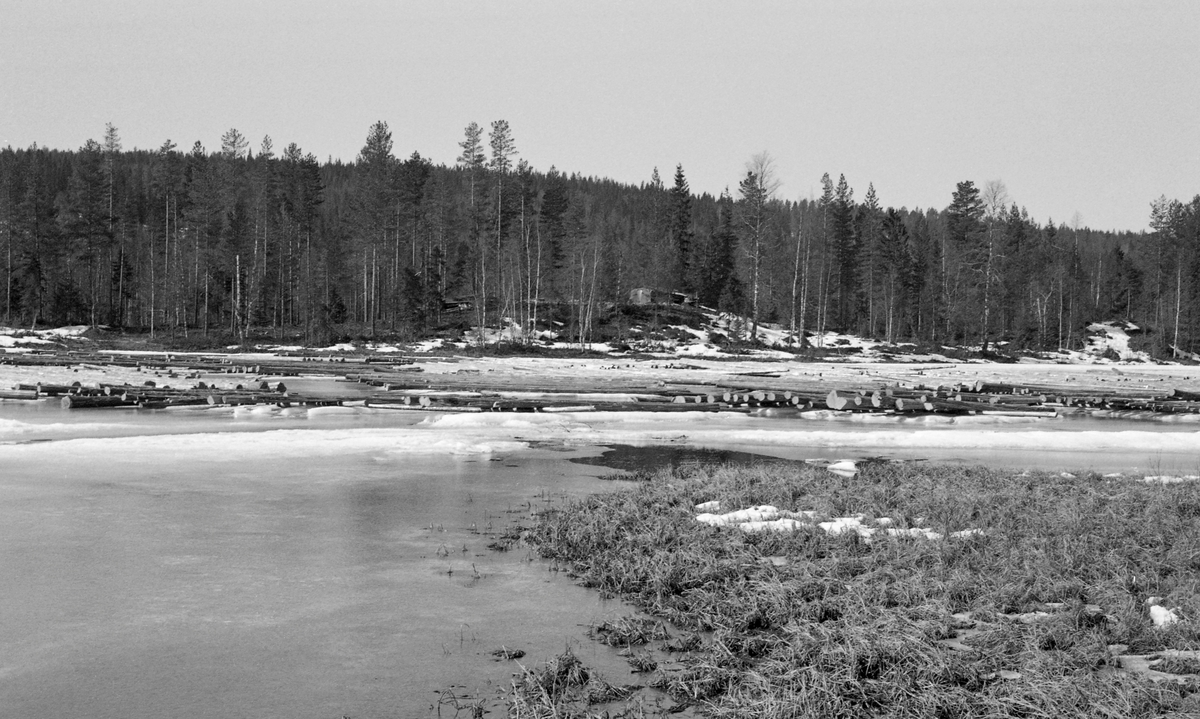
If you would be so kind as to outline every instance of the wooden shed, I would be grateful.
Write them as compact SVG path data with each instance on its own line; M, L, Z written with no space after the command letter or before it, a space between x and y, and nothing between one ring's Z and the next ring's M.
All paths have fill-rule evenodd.
M630 304L637 305L645 305L653 302L653 289L643 287L630 290L629 297Z

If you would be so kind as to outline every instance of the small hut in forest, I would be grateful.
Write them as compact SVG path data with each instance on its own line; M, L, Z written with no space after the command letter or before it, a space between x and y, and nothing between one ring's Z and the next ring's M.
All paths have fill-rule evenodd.
M653 289L642 287L630 290L629 295L629 303L635 305L644 305L652 303L654 294Z

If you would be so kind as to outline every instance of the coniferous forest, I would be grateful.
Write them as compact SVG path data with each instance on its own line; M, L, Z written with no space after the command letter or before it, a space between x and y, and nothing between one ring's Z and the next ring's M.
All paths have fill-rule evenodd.
M512 129L502 121L467 127L454 166L436 165L417 153L397 159L387 123L372 125L354 163L324 162L293 144L277 149L268 136L255 147L235 129L225 134L217 151L166 142L156 150L123 150L118 130L109 124L102 138L74 150L0 149L0 320L23 327L91 323L167 336L209 336L239 341L269 333L321 344L342 336L417 338L449 335L479 324L555 329L561 338L582 341L612 339L613 321L636 287L694 296L701 305L741 315L748 328L759 322L780 323L802 338L806 332L838 330L895 342L1035 349L1079 348L1091 321L1128 320L1145 330L1140 346L1160 357L1200 351L1200 196L1188 201L1146 198L1151 232L1094 231L1077 223L1039 222L1009 197L1002 183L947 179L945 208L899 208L833 171L821 177L822 196L798 201L781 198L770 155L757 155L720 197L691 193L682 166L662 178L656 168L641 186L533 168L520 158Z

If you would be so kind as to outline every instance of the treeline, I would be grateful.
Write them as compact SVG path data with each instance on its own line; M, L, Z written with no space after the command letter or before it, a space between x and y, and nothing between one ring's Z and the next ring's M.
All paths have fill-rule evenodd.
M156 150L123 150L116 127L77 150L0 149L0 314L9 325L101 324L169 333L247 337L260 331L302 332L308 342L323 342L339 335L422 337L454 327L549 328L574 341L607 338L614 314L637 288L695 295L700 304L743 316L747 330L762 321L782 323L799 336L834 329L892 341L990 347L1002 340L1027 349L1079 348L1089 321L1124 318L1148 330L1144 347L1162 355L1200 351L1200 196L1187 203L1160 198L1151 204L1151 232L1109 232L1034 220L997 182L948 185L946 209L885 208L870 184L859 200L844 177L823 176L820 198L782 200L769 155L752 157L732 193L693 195L679 166L669 186L655 173L641 186L535 169L520 159L509 124L497 120L488 130L470 123L453 166L436 165L418 153L396 159L387 123L372 125L355 163L322 162L292 143L277 153L269 136L254 149L237 130L229 130L214 153L197 143L185 150L168 141Z

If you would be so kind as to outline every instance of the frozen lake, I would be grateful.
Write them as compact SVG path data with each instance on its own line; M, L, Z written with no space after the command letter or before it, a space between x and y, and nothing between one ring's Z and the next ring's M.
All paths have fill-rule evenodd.
M516 666L493 661L489 653L503 646L527 651L526 663L540 663L571 643L585 660L615 681L631 681L624 661L583 637L586 624L629 610L573 585L522 549L503 553L487 550L492 534L528 517L532 508L616 486L596 479L607 469L568 462L571 457L596 456L600 444L741 450L786 458L889 456L1065 470L1196 473L1200 453L1196 424L1107 419L966 418L953 421L886 421L862 417L596 413L443 415L359 408L66 412L52 404L0 402L0 590L0 715L86 717L399 717L436 715L437 690L457 683L478 696L505 687Z
M135 716L380 717L431 715L440 690L455 682L480 695L507 684L515 665L494 662L489 653L504 646L526 650L531 661L542 661L571 643L588 662L628 676L625 663L583 639L582 625L625 610L561 578L521 549L501 554L487 549L492 533L529 516L531 508L610 486L593 478L604 471L543 456L525 456L519 464L481 455L451 459L382 456L371 452L289 458L223 449L216 434L203 450L175 451L169 443L128 449L130 438L105 440L110 452L0 454L0 606L5 607L0 629L0 715L114 718Z

